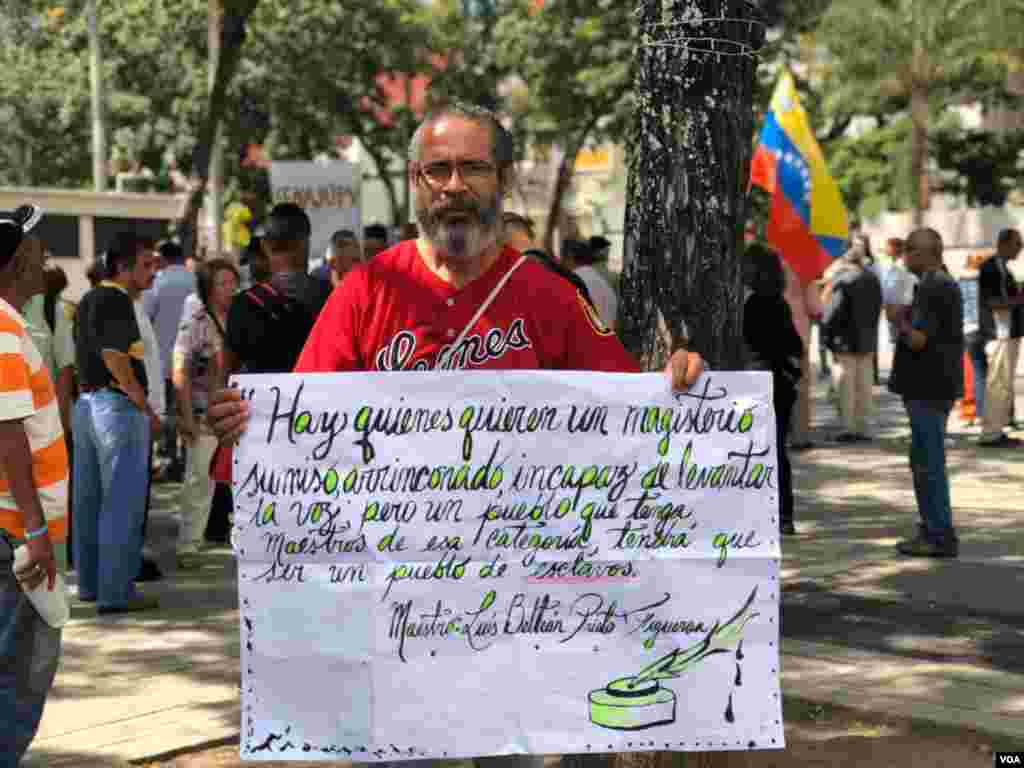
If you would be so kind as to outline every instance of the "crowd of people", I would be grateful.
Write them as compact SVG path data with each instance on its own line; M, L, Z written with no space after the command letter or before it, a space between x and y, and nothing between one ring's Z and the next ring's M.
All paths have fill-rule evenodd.
M887 386L903 399L911 429L911 475L921 520L917 535L897 545L901 553L914 556L957 557L960 546L953 523L945 456L947 427L955 402L964 396L964 360L969 361L973 380L974 413L966 425L981 425L978 447L1014 447L1021 442L1006 431L1017 426L1013 416L1019 340L1024 333L1024 295L1009 265L1023 249L1020 231L1008 227L997 234L995 251L971 257L957 280L944 262L942 237L932 229L917 229L905 239L891 238L885 244L890 263L884 267L873 257L869 239L863 235L852 237L849 248L814 284L802 285L788 269L783 294L802 344L800 387L809 385L808 326L818 322L821 370L831 381L829 390L838 408L842 428L835 440L840 443L870 442L876 406L874 386L881 384L878 366L879 317L883 317L894 354ZM793 451L812 447L805 430L810 418L798 408L791 421L792 436L787 442L780 433L779 443ZM791 338L788 321L776 319L776 348ZM790 387L793 374L776 363L776 387ZM776 409L781 421L787 416L776 394ZM747 339L755 353L760 341L755 333ZM761 263L763 256L756 245L747 249ZM789 462L780 456L780 476ZM748 284L756 292L759 278ZM783 490L783 510L788 506Z
M230 512L230 446L245 430L249 409L227 382L232 373L399 371L477 368L637 372L640 366L617 339L617 280L606 266L611 243L602 237L565 239L558 261L537 245L531 220L503 209L514 157L512 138L491 112L453 105L424 119L410 146L410 177L418 226L390 247L386 228L335 232L319 264L310 265L311 220L291 202L274 206L240 262L220 258L190 265L176 242L155 243L128 230L112 238L91 271L92 287L75 307L60 299L61 276L47 267L44 245L30 233L41 213L28 206L0 225L0 477L0 709L6 717L0 736L0 754L21 755L35 732L59 654L59 632L35 616L21 595L62 569L60 546L69 537L68 564L78 572L78 599L105 614L150 610L159 604L136 585L163 576L143 552L152 481L179 481L176 563L181 571L200 566L207 542L225 540ZM981 266L977 323L966 322L959 285L944 271L941 238L931 230L917 230L904 241L889 241L894 266L881 274L864 239L856 240L816 286L801 285L780 255L762 243L748 243L743 258L747 288L743 329L752 369L771 371L778 432L781 533L797 533L789 449L807 448L810 434L810 326L816 321L828 349L846 442L870 440L879 318L884 309L897 350L888 386L904 398L911 427L911 474L920 513L919 533L899 545L906 555L957 556L945 463L945 427L953 402L963 394L960 367L966 345L985 385L977 403L984 422L983 445L1006 444L1009 413L1024 299L1005 264L1022 250L1019 232L1001 233L996 255ZM700 355L679 349L665 369L676 390L690 387L704 369ZM12 568L14 548L23 542L29 554L25 567ZM534 767L541 759L529 755L516 761Z

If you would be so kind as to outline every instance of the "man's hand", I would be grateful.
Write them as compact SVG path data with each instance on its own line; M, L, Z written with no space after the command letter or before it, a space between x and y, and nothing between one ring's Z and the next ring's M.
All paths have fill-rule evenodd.
M673 354L665 368L665 372L670 378L673 391L679 392L688 390L697 380L705 370L705 364L701 355L695 352L680 349Z
M36 538L26 541L24 545L28 555L27 561L15 570L15 575L20 585L25 592L34 589L46 579L48 591L52 591L55 585L56 575L56 564L52 544L47 533Z
M249 405L242 400L241 393L237 388L227 388L218 390L212 394L207 416L208 423L220 443L231 443L237 441L246 430L250 418Z

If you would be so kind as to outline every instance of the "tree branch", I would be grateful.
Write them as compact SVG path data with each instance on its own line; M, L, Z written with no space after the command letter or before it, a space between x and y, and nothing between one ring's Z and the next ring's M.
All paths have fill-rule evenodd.
M201 207L209 176L209 167L219 126L225 112L228 90L241 58L248 20L261 0L225 0L220 39L220 49L213 83L207 104L206 115L199 133L197 144L193 154L192 172L198 175L198 182L192 189L181 219L177 228L180 239L184 242L190 227L194 230L193 224Z
M577 135L574 141L567 145L558 169L558 173L549 206L548 218L545 227L544 248L549 254L553 254L553 238L562 210L564 197L574 177L574 165L576 157L584 145L591 132L595 129L601 118L608 114L608 109L602 108L595 111L590 119Z

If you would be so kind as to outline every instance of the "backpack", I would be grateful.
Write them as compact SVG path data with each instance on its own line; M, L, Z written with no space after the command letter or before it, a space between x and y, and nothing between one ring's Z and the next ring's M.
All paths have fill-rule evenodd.
M316 320L315 314L297 298L283 294L267 281L251 287L244 292L245 298L265 315L267 330L266 338L252 340L251 350L258 351L254 358L243 360L245 371L254 373L291 372L295 365Z

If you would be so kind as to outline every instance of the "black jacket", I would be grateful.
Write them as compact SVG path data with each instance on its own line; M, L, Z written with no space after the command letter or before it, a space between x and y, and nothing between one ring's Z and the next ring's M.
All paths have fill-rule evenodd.
M833 293L822 320L823 337L829 349L835 353L844 354L873 354L877 349L879 320L883 301L881 283L872 270L856 265L839 270L833 277Z

